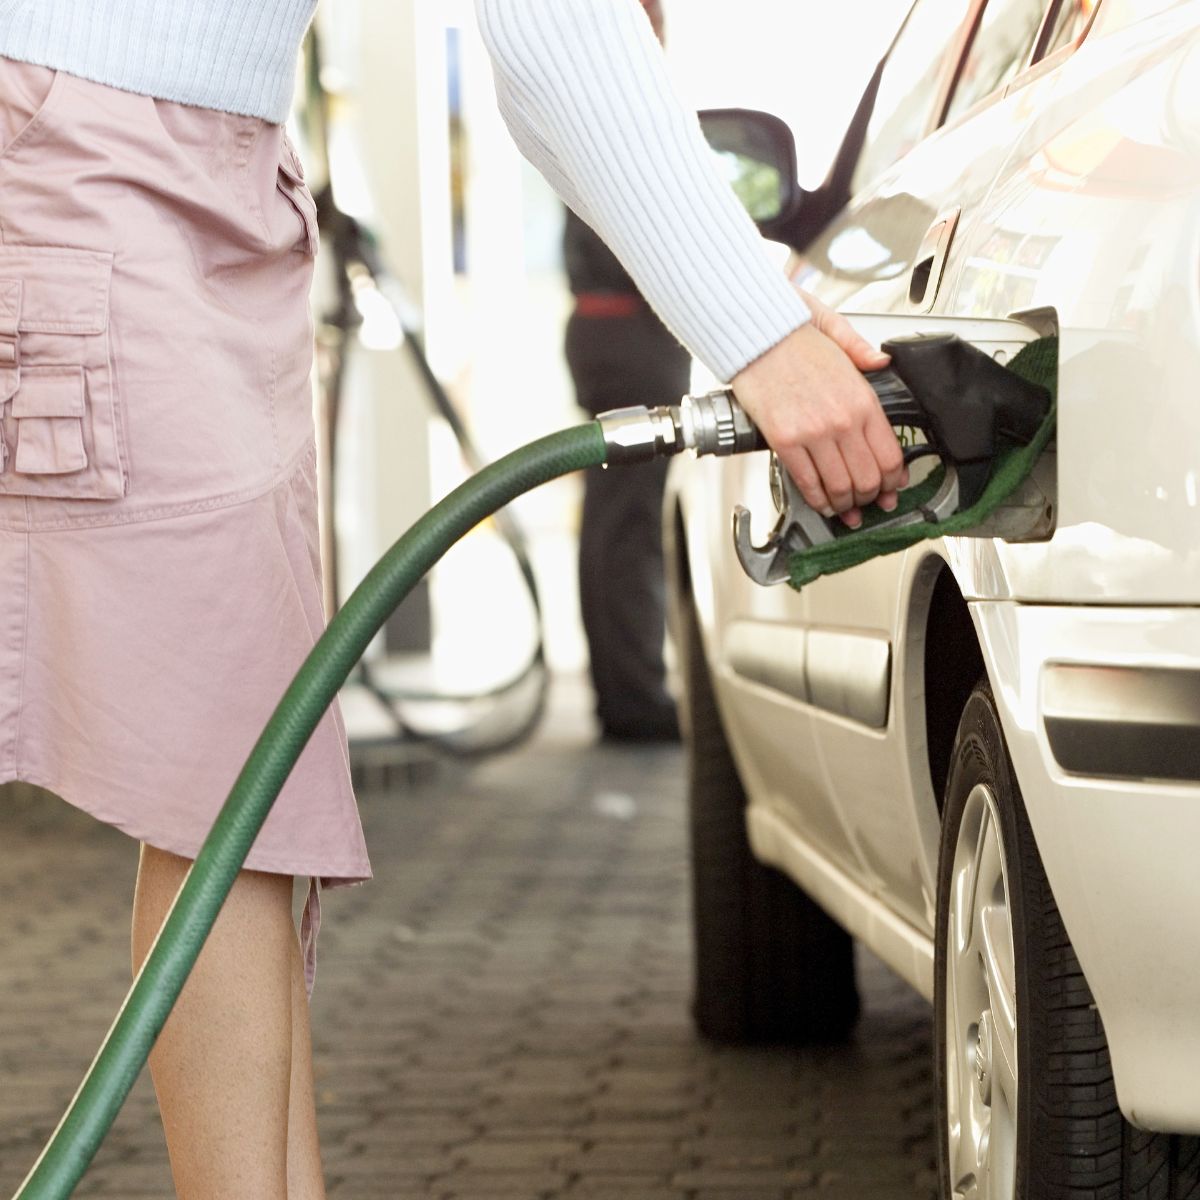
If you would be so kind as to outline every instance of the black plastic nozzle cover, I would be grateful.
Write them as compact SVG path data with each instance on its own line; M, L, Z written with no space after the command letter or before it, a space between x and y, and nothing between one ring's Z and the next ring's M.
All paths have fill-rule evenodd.
M884 343L882 349L891 356L890 370L904 382L922 415L918 422L939 454L955 463L959 479L959 509L967 508L977 500L986 485L1000 439L1020 445L1028 444L1040 429L1053 400L1048 389L1014 373L975 346L954 334L940 333L897 338Z

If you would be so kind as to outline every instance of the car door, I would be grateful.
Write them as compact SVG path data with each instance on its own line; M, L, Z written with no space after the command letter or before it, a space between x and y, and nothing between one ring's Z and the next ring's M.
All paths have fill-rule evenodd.
M841 787L834 781L819 741L828 720L848 722L864 733L868 751L881 750L894 759L883 765L872 752L864 759L886 773L899 769L892 742L879 745L887 720L892 604L887 597L887 566L875 562L856 571L852 608L832 618L812 611L815 589L760 588L741 575L728 535L728 514L736 504L747 507L759 522L772 514L765 454L719 464L695 463L691 506L706 509L702 524L713 539L705 554L722 586L696 598L702 610L710 605L719 645L714 664L719 695L740 769L756 808L783 823L815 859L827 860L862 883L868 860L840 805ZM896 157L917 143L935 120L948 92L954 59L963 39L972 0L917 0L888 58L864 153L880 161ZM827 270L815 281L819 290L836 291L839 279ZM755 536L761 540L768 529L755 525ZM707 572L695 572L702 590ZM842 219L833 228L849 228Z
M1027 97L996 98L1006 84L1029 60L1046 16L1046 0L990 0L972 8L959 35L962 56L949 86L936 102L946 109L947 122L869 180L874 149L869 140L860 167L861 191L806 255L805 282L817 294L849 314L863 314L857 324L869 337L886 335L890 317L928 329L956 330L1002 357L1033 336L1032 330L984 339L948 304L962 263L957 252L985 206L994 183L1033 113ZM881 731L817 706L809 713L830 796L851 836L868 886L888 896L890 905L919 926L932 920L938 816L920 737L912 737L894 718ZM920 549L817 581L807 589L804 621L808 638L827 641L830 673L847 669L849 648L868 638L886 648L895 679L912 678L894 667L904 653L909 592L922 585L912 568L926 553ZM1006 319L1014 308L1002 297L993 311L973 310L978 317Z

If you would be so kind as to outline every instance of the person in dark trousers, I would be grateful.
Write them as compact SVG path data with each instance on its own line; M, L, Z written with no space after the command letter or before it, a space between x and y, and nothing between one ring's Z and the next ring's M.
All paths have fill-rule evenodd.
M669 740L679 737L674 703L666 688L664 661L665 604L661 508L668 461L656 460L614 472L596 466L586 472L579 554L580 598L599 722L605 740ZM566 329L565 352L579 405L592 415L617 407L674 403L689 389L690 355L657 318L611 252L579 217L568 210L564 240L565 261L575 304Z
M579 555L580 598L598 719L605 740L674 740L679 734L674 702L666 689L664 664L665 604L661 510L668 462L657 460L615 473L596 466L586 473ZM690 356L652 311L617 258L582 219L568 208L563 241L565 267L575 304L566 328L565 353L579 405L592 415L617 407L674 403L689 389ZM642 0L660 41L663 36L663 13L658 0Z

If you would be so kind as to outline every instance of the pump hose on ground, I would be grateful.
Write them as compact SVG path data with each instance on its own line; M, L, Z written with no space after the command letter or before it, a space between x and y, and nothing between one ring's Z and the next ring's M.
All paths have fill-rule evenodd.
M180 890L154 944L87 1074L58 1126L13 1200L66 1200L92 1160L147 1059L263 823L307 741L372 638L411 589L459 538L512 500L542 483L596 464L643 461L691 447L701 453L729 453L762 445L756 438L733 444L715 431L732 426L726 410L738 411L726 392L684 401L683 416L679 407L624 409L537 440L494 462L459 486L407 531L367 575L329 625L295 676L250 754Z

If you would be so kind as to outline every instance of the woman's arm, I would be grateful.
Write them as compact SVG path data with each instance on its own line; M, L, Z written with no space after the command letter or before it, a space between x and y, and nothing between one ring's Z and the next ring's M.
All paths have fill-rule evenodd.
M806 306L764 251L757 231L730 188L716 174L695 114L685 110L670 85L659 45L644 11L635 0L477 0L481 27L494 59L500 108L520 147L570 204L614 250L665 323L724 381L809 318Z
M811 310L771 261L751 220L716 169L694 113L685 110L670 84L660 48L638 0L476 0L479 23L494 62L499 106L520 148L562 196L612 248L664 322L719 378L732 381L735 391L813 505L846 513L854 524L856 507L876 497L889 506L904 478L900 452L869 386L856 368L880 366L879 356L857 343L838 347L836 327L829 337L810 322Z

